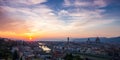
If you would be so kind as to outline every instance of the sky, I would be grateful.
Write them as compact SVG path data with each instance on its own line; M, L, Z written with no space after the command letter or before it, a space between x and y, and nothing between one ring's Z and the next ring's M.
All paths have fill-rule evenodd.
M71 37L75 38L92 37L100 36L101 37L109 37L120 36L120 0L0 0L0 37L14 38L17 39L33 40L38 39L60 38Z

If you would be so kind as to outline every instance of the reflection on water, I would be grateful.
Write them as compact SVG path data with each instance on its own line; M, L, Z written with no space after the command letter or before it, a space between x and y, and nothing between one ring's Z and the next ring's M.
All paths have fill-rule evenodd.
M47 53L48 53L52 50L46 46L44 45L46 44L40 43L39 44L40 46L39 47L44 51Z

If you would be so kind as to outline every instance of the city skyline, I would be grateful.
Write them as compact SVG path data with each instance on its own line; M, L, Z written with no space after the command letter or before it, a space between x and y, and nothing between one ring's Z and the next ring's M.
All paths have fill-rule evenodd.
M30 40L48 38L56 38L54 39L61 38L70 37L77 38L82 37L80 38L91 37L98 37L96 36L103 37L111 37L120 36L120 27L119 29L120 23L120 11L120 1L118 0L16 0L0 0L0 37L6 37L10 38Z

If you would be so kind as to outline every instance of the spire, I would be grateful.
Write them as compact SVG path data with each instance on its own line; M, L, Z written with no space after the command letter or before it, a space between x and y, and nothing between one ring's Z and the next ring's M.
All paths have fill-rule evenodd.
M69 37L67 37L67 42L69 46Z
M68 50L70 42L69 40L69 37L67 37L67 46L66 44Z
M69 37L67 37L68 42L69 41Z

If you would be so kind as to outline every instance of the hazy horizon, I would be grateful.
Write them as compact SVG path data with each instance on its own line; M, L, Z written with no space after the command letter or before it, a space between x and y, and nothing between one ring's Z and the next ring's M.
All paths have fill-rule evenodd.
M30 40L33 41L67 41L67 39L68 37L64 37L65 38L41 38ZM89 38L93 40L94 39L98 37L101 39L105 38L106 39L112 38L116 38L120 37L120 36L107 37L104 37L96 36L94 37L69 37L70 39L72 41L74 41L74 39L78 39L82 40L87 39L85 41ZM27 39L26 40L24 39L11 38L4 37L0 37L1 38L5 38L13 40L18 40L27 41L31 41Z

